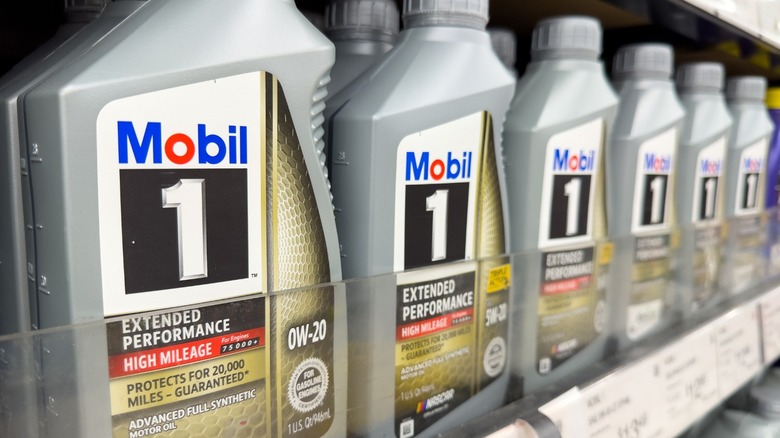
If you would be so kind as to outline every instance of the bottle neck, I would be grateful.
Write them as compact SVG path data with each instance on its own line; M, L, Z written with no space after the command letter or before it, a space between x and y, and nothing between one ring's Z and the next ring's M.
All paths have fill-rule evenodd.
M486 27L487 21L484 17L474 15L462 14L417 14L407 15L403 17L404 29L427 27L455 27L466 28L484 31Z
M374 30L348 29L333 29L326 32L328 36L334 43L341 42L356 41L356 42L393 44L397 36L391 33Z

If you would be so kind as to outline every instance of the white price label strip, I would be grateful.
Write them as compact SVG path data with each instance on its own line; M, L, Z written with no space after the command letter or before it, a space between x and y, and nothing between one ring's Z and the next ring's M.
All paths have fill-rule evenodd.
M588 436L592 438L638 438L663 436L666 423L665 412L657 407L663 405L663 386L661 382L660 370L656 364L657 361L645 360L640 363L618 371L581 391L587 410Z
M501 429L486 436L486 438L539 438L539 436L530 424L523 420L516 420L515 422Z
M674 344L664 349L659 353L655 362L658 367L665 398L658 406L663 406L668 424L667 436L673 436L686 430L691 423L702 416L720 401L717 378L716 355L716 336L712 326L707 326L683 338Z
M582 438L582 431L587 430L587 424L585 404L582 396L578 387L574 387L538 409L539 411L550 419L554 424L563 438Z
M726 398L738 389L760 370L761 366L759 324L757 306L754 301L733 310L717 320L714 326L716 338L718 381L721 398Z
M764 363L767 364L774 362L780 355L780 288L777 288L763 297L760 301L761 318L762 328L763 354Z

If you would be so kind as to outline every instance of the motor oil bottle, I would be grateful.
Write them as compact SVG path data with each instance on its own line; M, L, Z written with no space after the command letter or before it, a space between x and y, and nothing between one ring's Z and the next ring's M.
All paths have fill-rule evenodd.
M504 144L510 221L512 227L510 252L524 254L513 263L517 287L515 291L522 314L514 318L512 332L518 333L516 342L510 347L513 379L523 378L524 392L532 392L601 359L606 345L606 299L607 269L611 256L611 245L602 243L606 235L604 180L604 152L615 117L618 99L607 79L599 57L601 50L601 26L595 18L565 15L540 21L533 31L530 63L520 81L504 126Z
M767 209L775 208L780 205L780 129L777 128L780 126L780 88L776 87L772 87L767 90L766 103L770 117L775 127L769 147L768 168L767 173L765 205Z
M732 122L723 95L724 68L720 63L694 63L682 65L678 68L676 80L680 97L686 112L682 128L678 155L675 191L677 223L680 227L680 250L674 267L675 289L685 315L719 302L719 271L721 262L723 211L722 190L724 186L726 147L728 132Z
M500 146L501 123L514 89L514 80L493 52L485 27L488 20L488 1L406 0L401 11L404 25L393 48L382 60L334 97L340 104L326 109L333 161L331 174L345 277L362 277L397 272L372 278L368 288L359 280L348 293L348 323L350 339L349 432L357 436L433 436L503 404L507 375L509 268L505 255L507 233L503 203L503 170Z
M66 21L51 40L34 51L0 79L0 134L3 159L0 163L3 182L0 186L0 210L4 212L0 217L0 335L22 332L38 328L36 291L35 284L36 268L33 235L33 213L30 201L29 163L24 142L25 135L23 94L54 72L83 53L140 6L141 1L111 2L99 1L68 1L65 6ZM33 336L22 335L6 340L0 350L0 436L38 436L38 398L37 359L41 350L34 348L35 340Z
M307 19L316 29L322 33L324 33L325 29L325 16L321 12L310 10L301 10L301 12Z
M675 302L669 293L671 279L670 270L674 242L673 187L679 136L684 112L671 77L673 70L673 49L665 44L638 44L621 47L615 56L613 64L613 80L620 97L617 116L606 156L607 208L609 231L615 246L615 256L612 268L612 283L611 330L619 347L625 346L665 327L674 321Z
M769 217L769 234L766 252L768 260L768 278L777 278L780 274L780 207L780 171L780 129L777 128L780 124L780 88L772 87L767 90L766 103L769 115L775 127L769 147L767 167L765 206Z
M396 3L391 0L332 0L326 8L325 34L329 37L336 47L336 60L331 71L331 81L328 87L329 96L337 93L380 59L391 49L399 30L399 15Z
M22 196L22 191L29 191L27 148L20 152L25 135L24 124L24 100L21 96L63 66L86 51L140 6L144 2L138 1L107 2L93 0L90 4L72 0L65 8L65 14L69 21L60 32L65 35L74 33L74 24L92 20L91 24L65 41L56 41L53 45L45 44L4 76L0 84L0 98L2 102L2 118L3 152L7 158L0 163L4 168L3 174L6 180L0 195L0 202L7 214L0 216L0 291L0 335L37 328L37 301L35 297L35 262L34 255L32 206L23 202L30 199L29 192ZM95 15L106 7L105 14ZM35 58L34 62L27 60L31 57Z
M346 363L343 289L313 286L341 278L334 216L323 167L321 128L328 73L334 59L334 46L299 13L291 0L235 0L230 5L206 0L150 0L85 54L32 89L25 97L26 141L34 212L39 322L42 328L92 320L102 322L42 339L46 433L61 436L91 436L195 433L206 424L214 424L208 435L345 436ZM148 418L167 418L163 424L149 423ZM274 293L297 287L294 293Z
M766 258L764 252L767 240L767 217L764 213L766 176L769 143L774 127L764 102L767 84L766 78L758 76L731 77L727 82L726 95L733 123L728 140L726 157L725 216L730 220L721 287L733 294L738 294L762 282L766 274Z
M488 28L488 33L490 34L492 46L498 57L514 77L519 76L515 66L517 55L517 47L516 36L512 30L505 28L494 27L492 28Z

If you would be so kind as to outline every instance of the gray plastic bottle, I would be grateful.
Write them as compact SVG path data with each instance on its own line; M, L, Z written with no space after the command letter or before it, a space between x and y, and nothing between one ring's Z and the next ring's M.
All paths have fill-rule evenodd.
M731 220L725 254L722 287L732 294L738 294L760 283L766 274L766 262L763 248L766 243L766 222L762 214L765 203L766 177L769 141L775 127L770 118L764 101L766 94L767 81L764 77L754 76L730 78L727 83L726 94L733 122L727 146L725 198L725 216Z
M514 291L521 313L513 318L513 333L519 334L510 349L513 378L522 378L524 391L531 392L600 360L606 343L606 279L611 246L602 243L607 234L604 192L604 152L612 130L618 99L607 79L599 57L601 50L601 28L598 20L588 17L568 16L547 19L539 22L534 30L531 50L532 60L521 79L505 122L504 143L512 253L526 253L513 264L517 287Z
M609 318L613 324L612 331L620 348L663 328L673 321L676 303L669 295L671 275L670 270L673 248L674 215L671 211L674 201L674 175L680 130L684 114L671 77L673 69L673 48L664 44L638 44L621 47L615 56L613 67L613 81L620 95L618 113L606 155L607 211L610 236L615 244L615 255L612 267L612 304Z
M681 132L677 166L676 193L676 215L681 234L679 255L674 271L676 290L684 315L719 302L719 271L721 262L723 213L723 192L725 173L726 144L732 121L722 93L724 78L723 65L716 63L695 63L679 66L677 73L678 92L686 112Z
M28 163L26 151L20 152L26 134L24 124L24 94L63 66L70 63L90 48L141 5L141 1L93 2L90 6L76 1L66 6L66 17L96 17L95 12L106 6L105 13L80 32L54 47L48 47L48 53L41 52L42 48L31 56L38 59L28 64L26 59L0 79L0 97L3 103L1 111L2 118L3 152L7 159L1 160L6 180L0 193L0 204L7 213L0 218L0 288L3 292L0 296L0 335L37 328L37 302L34 284L36 273L36 264L34 256L32 205L22 202L30 200L27 169Z
M324 33L325 29L325 16L321 12L309 10L301 10L301 12L312 25L320 32Z
M144 2L134 1L107 4L103 1L70 1L65 6L67 21L53 38L28 56L0 79L0 145L3 157L0 161L0 174L3 178L0 189L0 228L0 335L27 331L38 327L37 301L35 284L36 268L33 234L33 214L29 195L28 162L24 140L26 136L24 118L25 109L23 97L26 92L63 66L71 62L87 50L139 7ZM39 402L37 363L41 350L34 348L33 337L22 336L3 342L0 362L0 406L0 419L0 435L15 436L38 436L38 409L45 409Z
M488 28L488 33L490 34L492 46L498 57L514 77L519 76L515 66L517 54L517 43L515 34L511 29L495 27L493 28Z
M359 277L405 271L394 276L384 275L372 280L371 289L347 291L350 335L349 431L356 436L432 436L503 405L507 379L509 268L505 255L507 234L503 203L503 167L500 161L500 126L514 89L514 81L493 52L485 26L488 20L488 1L406 0L403 7L404 26L392 51L334 98L339 103L326 109L333 161L331 174L345 277ZM451 321L443 326L435 321Z
M186 431L209 414L224 429L219 432L288 436L298 434L340 436L345 435L346 331L343 319L344 291L330 286L265 297L251 294L312 286L341 279L335 223L323 166L321 127L328 73L334 59L334 46L299 13L291 0L236 0L229 6L208 0L151 0L86 53L31 90L25 97L26 139L35 221L39 326L55 326L188 305L197 307L177 313L204 317L203 323L216 327L226 317L232 325L247 324L260 342L240 366L249 380L232 380L245 409L222 408L177 420L177 429ZM194 393L179 389L175 404L160 404L161 393L125 389L116 370L126 373L140 369L130 361L118 360L137 344L125 342L128 331L156 329L131 328L132 316L42 340L47 432L61 436L109 436L113 430L137 430L138 403L150 414L193 404ZM239 306L214 302L250 294ZM183 328L195 327L179 317L184 340L193 340ZM202 377L181 377L188 382L206 382ZM242 309L259 309L242 318ZM305 337L306 330L317 330L313 337Z
M391 0L332 0L325 9L325 33L334 43L336 50L336 60L331 71L331 80L327 90L332 97L380 59L392 48L399 30L399 15L396 3Z

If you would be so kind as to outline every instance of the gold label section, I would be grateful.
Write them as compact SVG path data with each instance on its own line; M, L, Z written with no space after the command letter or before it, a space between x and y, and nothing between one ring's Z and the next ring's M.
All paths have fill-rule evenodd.
M396 349L397 365L399 373L399 378L403 381L413 377L424 376L430 366L444 363L452 358L467 354L472 342L470 338L473 328L469 325L464 326L429 336L397 344Z
M314 186L311 179L317 177L315 170L307 166L301 140L311 135L309 125L296 127L282 86L274 75L266 74L261 78L261 85L265 92L265 134L264 138L268 195L266 202L269 225L269 286L272 292L323 284L331 281L329 253L320 210L330 212L331 205L318 205ZM334 380L334 291L331 286L280 294L269 298L269 385L272 395L272 416L277 419L274 432L277 437L302 436L322 436L329 430L335 414L335 386L345 384Z
M606 242L599 246L599 250L598 265L609 265L613 259L614 247L614 243L610 242Z
M504 258L485 259L505 253L505 232L500 180L496 158L492 118L486 111L483 115L482 156L478 180L477 229L477 254L483 260L478 263L476 291L477 303L476 307L477 321L477 391L481 390L500 376L506 368L510 285L511 279L509 260Z
M603 312L597 308L602 299L601 295L604 288L608 263L599 263L611 259L611 243L597 248L590 246L574 249L542 253L541 278L538 304L537 345L538 373L546 374L585 347L594 340L601 325L598 321L603 318Z
M694 242L695 250L693 256L692 278L693 280L694 300L698 303L708 300L715 294L719 284L719 277L721 261L721 257L722 237L726 234L724 226L715 225L701 228L694 231Z
M153 372L113 379L110 384L112 415L116 415L166 405L232 388L265 378L265 349L255 349L210 360Z
M395 406L396 430L399 436L418 434L471 397L475 392L477 329L474 294L476 276L474 263L466 263L459 266L451 266L401 275L397 287L395 366L396 401Z

